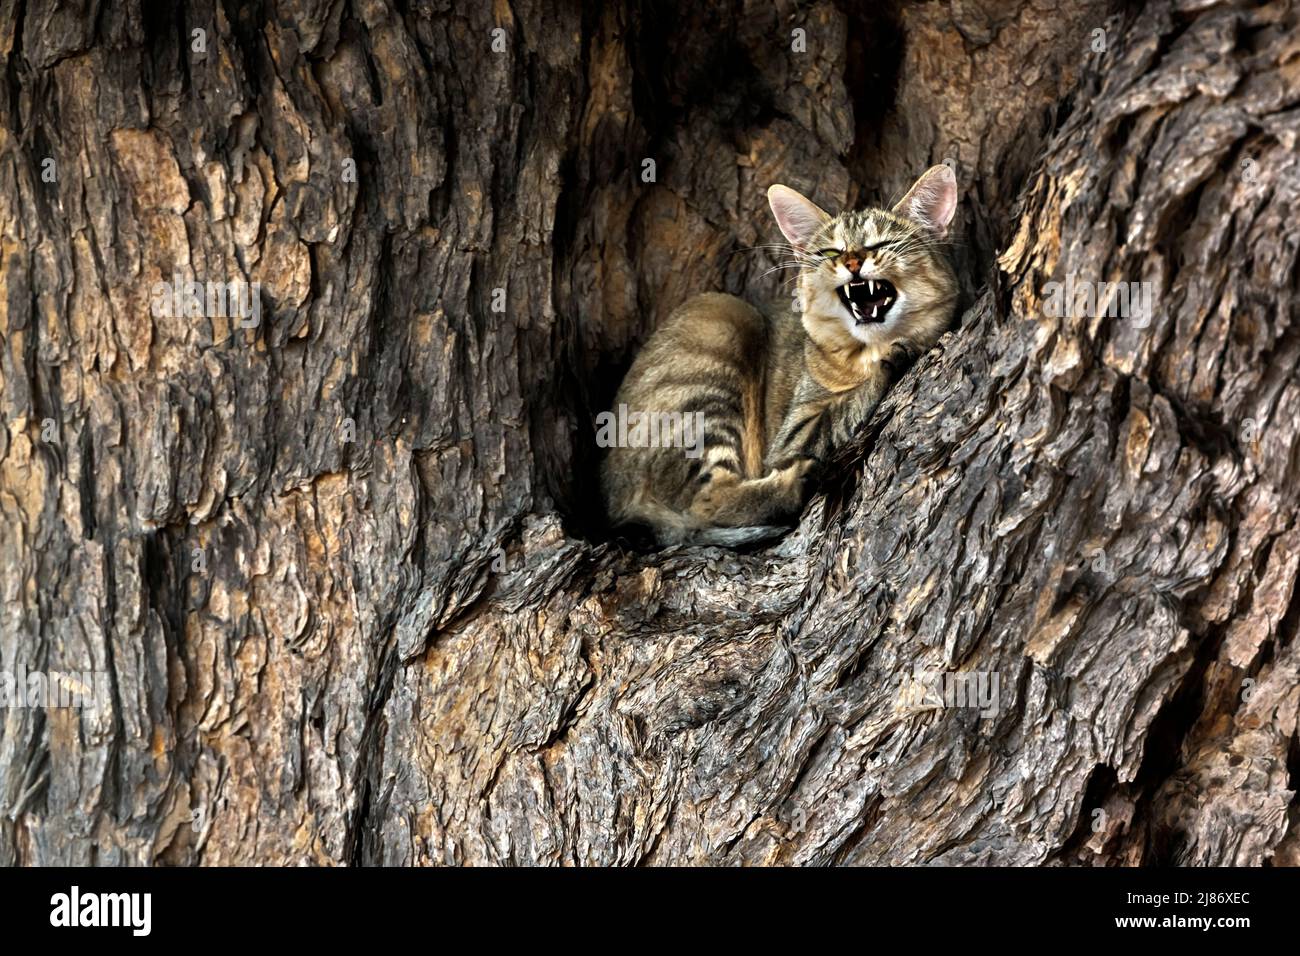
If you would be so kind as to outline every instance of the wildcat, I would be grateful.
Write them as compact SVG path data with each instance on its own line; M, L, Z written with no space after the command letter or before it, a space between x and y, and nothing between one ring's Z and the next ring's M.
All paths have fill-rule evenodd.
M849 441L877 405L889 383L891 366L931 348L951 323L958 298L958 280L941 247L957 205L957 179L946 165L927 170L892 210L870 209L831 216L792 188L774 184L768 191L769 204L797 265L801 323L787 305L764 314L737 297L716 293L697 295L683 304L654 332L634 360L614 400L624 426L634 420L633 431L606 429L600 485L612 523L648 525L661 544L692 542L737 545L772 537L797 518L815 465ZM663 426L648 436L646 424Z

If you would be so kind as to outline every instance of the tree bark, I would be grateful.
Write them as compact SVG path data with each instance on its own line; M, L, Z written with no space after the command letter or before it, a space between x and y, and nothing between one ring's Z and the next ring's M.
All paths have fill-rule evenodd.
M181 4L0 0L0 536L0 668L108 674L105 708L10 707L0 712L0 864L1296 864L1300 686L1300 393L1295 224L1300 190L1300 31L1293 4L1167 0L1133 8L1089 0L1051 11L1027 0L927 3L438 3L319 0ZM967 295L959 326L903 377L791 536L770 548L645 550L606 531L596 505L594 415L607 405L639 341L687 295L716 288L757 299L777 291L764 189L786 181L829 208L895 199L927 164L951 161L963 188L957 254ZM175 278L259 284L262 321L158 316L151 290ZM1150 282L1151 319L1054 313L1050 282ZM996 705L982 710L911 693L921 672L996 680Z

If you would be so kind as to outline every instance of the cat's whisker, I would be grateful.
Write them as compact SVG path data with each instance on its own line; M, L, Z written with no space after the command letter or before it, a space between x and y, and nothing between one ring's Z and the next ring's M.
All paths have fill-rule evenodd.
M773 273L788 269L801 268L796 265L786 265L782 266L776 266L765 271L757 278L761 279L765 278ZM792 278L797 279L801 276L797 274Z

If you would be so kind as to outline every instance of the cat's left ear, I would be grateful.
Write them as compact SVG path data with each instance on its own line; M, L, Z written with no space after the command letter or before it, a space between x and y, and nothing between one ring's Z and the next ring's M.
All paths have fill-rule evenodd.
M807 243L831 217L817 205L793 189L777 183L767 190L768 200L781 232L796 249L806 248Z
M929 168L914 184L903 199L894 207L893 212L920 224L929 231L940 237L946 236L949 225L954 215L958 199L956 177L952 169L945 164Z

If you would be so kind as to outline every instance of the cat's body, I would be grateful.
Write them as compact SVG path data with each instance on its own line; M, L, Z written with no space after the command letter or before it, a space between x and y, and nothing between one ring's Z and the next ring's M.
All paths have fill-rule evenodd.
M676 310L654 333L635 359L614 401L620 409L664 420L699 421L704 428L692 441L645 441L645 434L612 442L601 469L601 488L612 523L648 525L661 543L697 542L739 544L776 534L799 514L812 468L850 440L878 403L890 382L891 366L928 350L950 325L957 298L957 278L934 240L942 237L957 203L955 180L945 166L927 171L893 212L870 210L831 217L792 190L776 185L768 193L775 215L801 266L802 319L787 306L762 313L733 295L697 295Z

